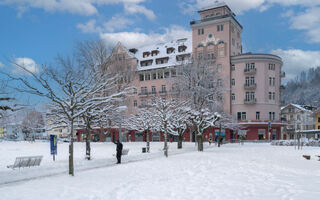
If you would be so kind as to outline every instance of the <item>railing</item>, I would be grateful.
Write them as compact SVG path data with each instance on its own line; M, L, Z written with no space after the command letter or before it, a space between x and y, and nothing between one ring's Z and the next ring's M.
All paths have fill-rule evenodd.
M148 96L148 92L142 92L137 95L141 96Z
M167 91L159 91L159 94L162 95L166 95L167 93Z
M244 103L247 104L255 104L256 102L256 98L252 98L254 99L244 99Z
M280 75L280 77L284 78L286 76L285 72L282 71Z
M285 86L281 85L280 88L280 90L285 90Z
M228 17L234 17L230 14L225 14L227 15L222 15L206 18L205 18L201 20L194 20L190 22L190 25L199 24L203 22L205 22L213 20L220 19Z
M247 74L255 74L257 70L255 69L257 68L254 68L250 69L244 69L244 73Z
M257 87L256 83L252 84L247 85L249 84L244 84L244 89L256 89L256 85Z

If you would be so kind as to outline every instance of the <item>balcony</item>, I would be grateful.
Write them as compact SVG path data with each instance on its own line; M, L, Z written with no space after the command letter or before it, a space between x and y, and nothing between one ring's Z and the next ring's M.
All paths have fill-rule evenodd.
M252 98L254 99L244 99L244 104L255 104L256 102L256 98Z
M256 70L257 72L256 68L252 68L254 69L244 69L244 74L247 75L252 75L256 74Z
M286 74L284 74L286 73L282 71L280 74L280 77L283 78L284 78Z
M280 86L280 91L281 91L285 90L285 86L283 85Z
M178 90L170 90L170 94L179 94L180 91Z
M167 95L167 91L159 91L159 95Z
M142 92L138 94L140 97L147 97L148 96L148 92Z
M255 82L254 84L251 84L247 85L249 84L244 84L244 89L248 90L252 90L256 89L257 86Z
M149 92L148 95L151 96L155 96L156 95L156 91L151 91L153 92Z

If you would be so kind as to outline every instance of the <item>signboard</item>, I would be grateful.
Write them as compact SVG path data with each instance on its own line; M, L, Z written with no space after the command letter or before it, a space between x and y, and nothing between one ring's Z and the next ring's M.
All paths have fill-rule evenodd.
M57 155L57 136L55 135L50 135L50 147L51 155Z
M271 122L269 120L268 125L268 129L272 128L271 127Z

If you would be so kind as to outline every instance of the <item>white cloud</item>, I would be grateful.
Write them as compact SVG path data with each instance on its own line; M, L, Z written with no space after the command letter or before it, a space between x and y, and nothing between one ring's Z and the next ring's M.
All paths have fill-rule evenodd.
M0 68L4 68L5 66L1 61L0 64Z
M125 17L119 16L121 15L115 15L117 16L113 16L109 21L104 23L103 25L104 29L105 30L109 32L114 32L114 31L122 29L134 23L133 20L129 19Z
M313 42L320 43L320 25L319 27L320 21L320 7L313 7L315 8L310 8L305 11L305 12L297 14L297 15L292 14L288 16L291 22L291 28L293 29L302 30L306 31L307 37L309 42Z
M73 13L74 14L86 15L87 16L94 15L98 13L97 6L101 5L116 4L127 4L127 3L135 5L140 11L138 12L144 12L148 16L152 16L153 12L137 4L138 4L143 2L147 0L1 0L0 5L14 5L18 11L18 16L20 16L30 8L44 9L47 12L56 12L56 11Z
M318 0L240 0L242 1L236 0L224 0L231 9L237 14L241 14L246 11L253 9L256 9L262 12L268 9L274 4L279 4L286 7L293 6L311 7L320 5L320 1ZM213 5L214 1L212 0L192 0L188 3L182 3L182 11L183 13L187 13L194 12L200 9Z
M315 67L320 66L320 51L305 51L298 49L291 49L287 50L279 49L275 49L277 50L272 50L271 53L277 55L281 57L283 61L283 69L286 73L286 79L291 79L295 77L296 75L300 74L301 71L305 71L312 67Z
M127 3L125 4L124 5L125 13L128 14L143 14L150 20L154 20L156 17L153 11L152 11L148 9L143 6L137 4Z
M92 33L101 32L101 27L97 27L96 24L96 20L91 20L89 21L84 24L78 24L77 27L78 28L83 32L86 33Z
M119 16L121 15L115 15L117 16L113 16L110 20L106 22L101 25L97 25L97 24L96 20L90 20L84 24L78 24L77 27L78 28L83 32L86 33L93 33L112 32L125 28L129 25L133 24L134 23L133 20L129 19L125 17Z
M147 45L170 41L176 39L188 37L191 37L191 31L187 30L180 26L173 25L168 28L164 28L164 33L149 33L149 34L137 32L128 32L108 33L104 33L100 34L101 39L102 39L111 45L115 45L119 41L123 44L128 48L132 48L134 47L136 48Z
M24 57L20 57L22 58L16 58L14 61L15 64L16 62L16 65L13 64L14 70L13 68L12 73L19 75L27 75L29 74L20 68L21 67L15 66L17 65L21 66L33 73L39 73L40 71L36 63L33 59Z

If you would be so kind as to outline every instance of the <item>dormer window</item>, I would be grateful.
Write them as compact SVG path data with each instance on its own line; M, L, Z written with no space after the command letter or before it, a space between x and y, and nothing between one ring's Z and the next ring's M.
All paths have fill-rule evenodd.
M184 51L188 48L184 45L182 45L178 47L178 52L186 52Z
M153 50L151 53L152 56L157 56L159 52L158 50Z
M143 58L145 58L149 56L150 54L150 52L143 52Z
M163 57L165 58L160 58L156 59L156 64L163 64L168 63L169 57Z
M168 49L167 47L167 54L169 54L173 53L175 49L173 47L169 47Z
M149 66L152 65L153 60L147 60L145 61L141 61L140 63L141 67Z
M214 42L209 42L208 41L207 46L214 45Z
M139 50L135 48L131 48L133 49L129 49L129 53L130 52L134 54Z

